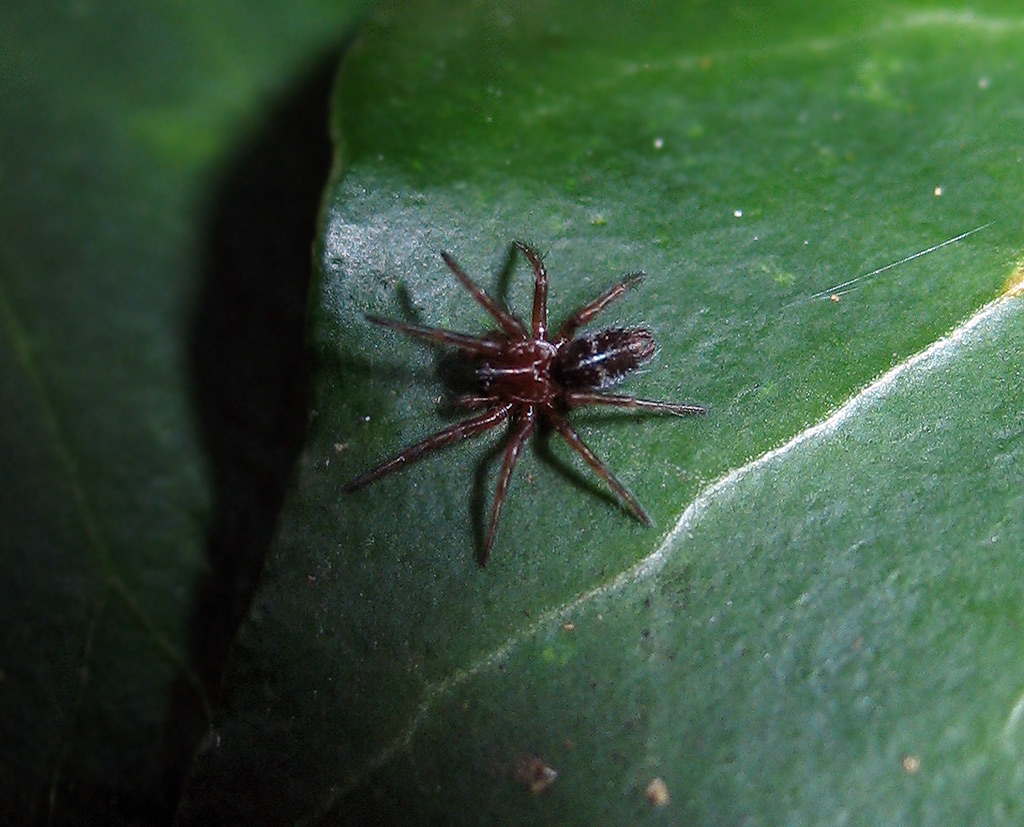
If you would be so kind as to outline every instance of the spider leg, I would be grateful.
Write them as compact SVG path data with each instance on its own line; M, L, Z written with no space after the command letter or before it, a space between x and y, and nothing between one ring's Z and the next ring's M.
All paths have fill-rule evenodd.
M553 412L546 412L547 419L572 448L578 452L590 466L612 489L619 499L624 508L632 513L640 522L646 526L652 525L652 521L644 509L635 498L583 441L579 435L560 414Z
M451 400L451 406L456 409L465 410L470 410L491 405L497 405L500 401L498 397L490 396L482 396L470 394L464 394L458 396Z
M435 328L408 324L367 314L366 319L372 323L398 331L414 338L433 343L449 345L467 353L484 356L492 356L502 353L504 348L501 342L457 332L441 328Z
M366 486L384 476L402 469L420 459L428 453L479 435L495 427L508 418L514 406L511 402L488 410L476 416L454 424L406 448L395 456L346 484L341 490L345 493L350 493Z
M495 493L488 529L481 556L480 566L486 565L497 530L500 516L506 499L512 473L521 452L523 446L534 429L535 421L534 409L528 406L516 427L505 450L502 467Z
M516 337L525 337L527 333L525 326L514 316L504 309L480 286L470 278L447 252L442 251L441 255L446 264L460 282L470 293L475 300L488 312L509 335Z
M515 241L514 246L526 257L534 272L535 278L532 319L532 332L535 339L547 340L547 312L548 276L542 260L536 250L522 241Z
M588 405L601 405L610 406L633 410L645 410L660 413L669 413L681 416L694 416L706 414L708 409L704 405L672 403L642 399L627 396L609 395L593 392L570 392L565 394L565 398L569 405L575 406Z
M559 329L554 342L559 344L572 338L579 327L588 323L612 303L623 295L626 291L640 282L644 276L643 272L639 271L626 276L617 284L607 290L596 299L580 308L564 321Z

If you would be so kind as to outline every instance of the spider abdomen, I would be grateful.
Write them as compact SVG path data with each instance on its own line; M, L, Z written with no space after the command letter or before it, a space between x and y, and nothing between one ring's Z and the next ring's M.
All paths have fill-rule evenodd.
M591 333L566 342L560 348L553 362L554 379L566 390L584 390L604 388L617 383L655 354L655 343L652 333L645 328L622 329L612 328Z

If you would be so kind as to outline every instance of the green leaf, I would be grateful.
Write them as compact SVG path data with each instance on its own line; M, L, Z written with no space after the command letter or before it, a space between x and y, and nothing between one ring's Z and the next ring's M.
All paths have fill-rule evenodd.
M223 659L261 566L305 420L304 402L289 378L301 376L303 302L316 207L329 160L324 123L328 89L353 3L225 5L219 3L3 3L0 86L0 571L0 822L7 824L161 824L172 818L189 758L208 728Z
M1010 280L1021 238L1015 196L1021 190L1018 20L1008 9L995 16L857 7L806 14L804 6L690 8L654 3L626 11L617 4L515 6L416 3L371 18L345 64L333 116L340 165L328 193L313 294L314 417L272 560L226 676L228 705L198 762L181 820L437 823L929 823L1015 821L1020 809L1020 589L1013 574L1021 539L1021 373L1010 357L1021 345L1019 299L990 304ZM443 248L522 315L529 304L529 277L508 258L511 239L527 238L546 252L554 320L640 267L648 281L606 314L608 323L650 324L661 346L654 364L624 387L636 395L710 403L706 421L573 414L585 438L649 509L659 528L646 530L622 514L563 444L524 455L490 562L482 571L475 558L496 472L496 437L451 449L354 495L340 494L345 481L449 421L437 411L450 365L436 352L365 322L364 312L478 333L487 322L436 255ZM660 777L672 801L660 808L644 792ZM557 770L550 788L531 795L529 779ZM982 231L918 257L914 254L982 226Z

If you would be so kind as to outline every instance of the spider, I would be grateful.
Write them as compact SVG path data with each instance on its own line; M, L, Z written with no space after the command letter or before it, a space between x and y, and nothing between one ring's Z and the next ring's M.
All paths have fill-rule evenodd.
M685 416L706 414L707 409L701 405L671 403L603 393L599 391L620 381L655 354L655 339L648 328L610 328L576 337L577 329L588 323L642 279L643 272L631 273L594 300L573 312L551 337L547 319L548 275L540 255L530 246L518 240L513 245L528 261L534 272L532 323L529 328L502 307L466 274L447 252L440 253L444 262L477 303L492 317L500 329L480 337L445 329L413 325L371 315L366 320L428 343L452 346L473 364L475 391L452 400L456 409L479 412L424 439L344 485L343 492L350 493L404 468L431 452L479 436L509 420L509 433L479 563L486 566L514 469L522 448L540 421L555 429L613 491L624 508L646 527L652 520L637 500L583 441L563 415L578 406L597 405Z

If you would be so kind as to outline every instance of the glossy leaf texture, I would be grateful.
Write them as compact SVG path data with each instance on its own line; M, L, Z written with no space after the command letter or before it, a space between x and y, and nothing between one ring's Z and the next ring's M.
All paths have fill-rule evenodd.
M208 731L222 663L261 567L305 420L305 403L291 378L301 376L304 303L317 205L330 159L324 113L343 38L357 11L354 4L320 3L285 9L281 4L113 3L0 3L0 374L0 824L168 824L173 817L191 754ZM307 174L318 145L322 160L312 179Z
M1009 8L969 13L908 7L731 6L412 3L372 14L343 66L332 114L338 161L327 192L311 304L314 405L306 444L254 610L237 638L225 682L228 703L198 759L180 818L257 822L506 824L1014 822L1021 809L1019 640L1022 452L1021 305L1011 294L1022 239L1018 19ZM449 450L353 495L340 488L364 469L450 422L442 404L459 366L446 354L367 323L366 313L482 334L489 324L439 259L443 249L524 318L528 312L530 277L509 251L514 238L545 251L553 322L638 268L647 281L607 313L607 324L649 324L660 345L655 361L622 391L712 406L704 421L574 412L582 435L649 509L658 527L648 531L625 516L565 445L543 439L522 458L488 567L475 561L497 471L500 434Z

